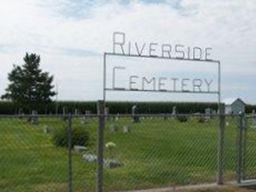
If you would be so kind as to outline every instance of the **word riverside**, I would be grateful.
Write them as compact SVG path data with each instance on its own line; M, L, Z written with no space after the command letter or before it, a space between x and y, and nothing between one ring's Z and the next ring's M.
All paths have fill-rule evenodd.
M208 47L204 48L198 47L193 47L187 46L180 44L171 45L170 43L166 43L162 44L155 42L146 43L142 43L127 41L126 36L126 34L122 32L114 32L113 35L113 53L115 54L132 55L144 56L157 57L174 58L179 59L202 60L211 61L211 54L212 48Z

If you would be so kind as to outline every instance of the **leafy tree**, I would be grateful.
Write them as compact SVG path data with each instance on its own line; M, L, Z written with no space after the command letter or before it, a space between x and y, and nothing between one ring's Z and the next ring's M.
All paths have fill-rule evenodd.
M54 86L52 84L53 80L53 76L50 76L48 72L43 72L40 68L40 56L35 54L30 54L26 53L25 57L23 58L25 63L21 66L14 65L12 71L8 75L8 79L10 82L6 90L6 94L2 95L2 99L7 99L12 101L18 106L30 111L34 110L38 110L40 107L47 106L47 104L51 103L51 97L57 94L52 90Z

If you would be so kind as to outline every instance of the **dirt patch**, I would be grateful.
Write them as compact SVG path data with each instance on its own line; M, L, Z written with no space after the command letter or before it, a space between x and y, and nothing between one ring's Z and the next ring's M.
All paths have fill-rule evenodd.
M182 187L174 187L158 189L143 190L131 191L128 192L256 192L256 189L242 188L236 187L229 185L217 186L219 185L213 184L204 184L202 185L198 185Z
M195 189L189 190L189 189L187 190L176 191L178 192L255 192L256 190L250 189L241 188L235 187L225 187L221 188L217 188L201 189Z

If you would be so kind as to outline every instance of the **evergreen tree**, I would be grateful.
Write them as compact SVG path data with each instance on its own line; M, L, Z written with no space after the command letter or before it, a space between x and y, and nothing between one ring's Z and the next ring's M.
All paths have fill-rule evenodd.
M2 99L7 99L12 101L18 106L30 111L34 110L38 110L42 107L47 106L47 104L51 103L51 99L56 93L52 90L54 86L52 84L53 80L53 76L50 76L48 72L43 72L40 68L40 56L35 54L30 54L26 53L25 57L23 58L25 63L21 66L14 65L12 71L8 75L8 79L10 83L6 89L6 94L2 95Z

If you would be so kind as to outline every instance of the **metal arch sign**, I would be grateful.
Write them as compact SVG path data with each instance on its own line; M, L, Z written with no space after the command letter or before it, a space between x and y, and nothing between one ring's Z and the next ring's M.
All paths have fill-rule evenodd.
M186 46L179 44L174 45L166 43L161 44L155 42L143 43L127 41L125 32L114 32L112 41L113 45L113 53L104 53L103 96L104 102L106 98L106 91L129 91L152 92L182 93L201 94L214 94L218 95L218 101L220 104L221 88L221 70L220 61L211 59L211 54L212 48L208 47L203 48ZM165 69L166 70L159 70L157 64L162 63ZM148 70L143 70L145 66Z

